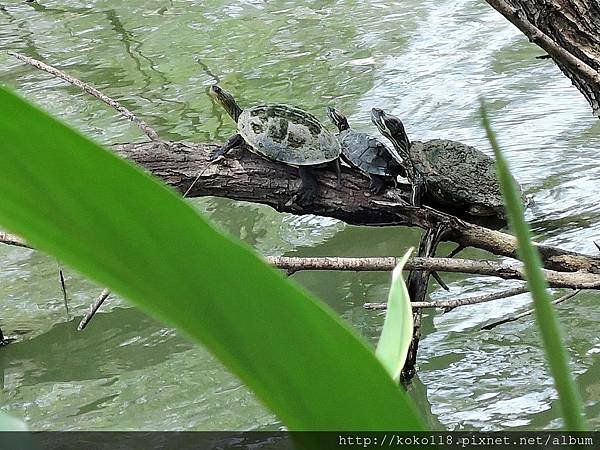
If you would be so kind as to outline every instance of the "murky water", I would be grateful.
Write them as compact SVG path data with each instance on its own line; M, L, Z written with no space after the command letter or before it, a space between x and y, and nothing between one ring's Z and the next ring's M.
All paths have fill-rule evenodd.
M234 124L207 96L207 87L216 81L235 93L242 106L261 101L294 103L325 119L324 107L333 104L347 113L354 128L373 131L367 112L375 105L401 115L411 138L452 138L489 150L477 118L478 97L484 93L490 102L495 125L515 175L535 201L528 214L539 240L590 253L596 251L592 241L600 237L600 165L597 161L600 127L583 98L551 62L534 58L542 53L483 1L359 1L353 0L277 1L84 1L0 2L0 50L12 49L45 60L94 85L144 117L165 138L220 143L234 131ZM207 353L118 299L111 300L83 334L75 331L80 316L101 289L68 270L69 314L64 309L55 260L32 251L4 246L0 248L1 325L7 334L20 336L18 341L0 351L2 408L26 419L32 429L214 430L275 428L281 424ZM527 307L530 298L523 296L447 312L428 311L420 354L420 373L410 393L433 428L484 430L560 427L555 394L544 361L538 332L532 317L482 333L481 324ZM331 219L280 215L266 207L203 198L193 202L230 233L271 255L397 255L419 240L417 229L352 227ZM1 53L0 83L8 85L104 144L142 139L140 132L109 108L73 88ZM593 428L600 426L600 347L598 293L583 293L558 308L576 375ZM361 304L385 299L389 274L301 273L294 278L321 298L370 339L377 336L383 321L379 313L364 311ZM482 278L448 275L450 294L432 286L431 297L437 299L496 290L510 284ZM464 256L484 257L484 253L470 249ZM440 255L452 246L441 245Z

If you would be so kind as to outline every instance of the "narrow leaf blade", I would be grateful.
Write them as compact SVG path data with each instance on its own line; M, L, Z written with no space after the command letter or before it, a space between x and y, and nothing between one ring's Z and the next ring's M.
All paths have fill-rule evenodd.
M392 273L392 280L387 305L385 321L376 351L376 355L396 383L399 382L401 372L404 365L413 334L414 327L411 301L402 273L404 267L414 249L410 248L402 258Z
M518 241L518 253L525 267L528 286L533 298L537 322L539 327L546 355L559 397L559 401L567 429L573 431L582 431L587 430L587 424L583 412L583 408L581 400L568 366L568 355L563 342L561 329L555 312L552 306L547 282L542 271L542 262L538 251L532 243L532 236L528 225L524 218L524 209L522 199L509 170L508 163L499 146L494 132L491 127L485 102L481 101L481 118L489 141L495 153L497 171L506 205L507 214L511 228L514 232Z

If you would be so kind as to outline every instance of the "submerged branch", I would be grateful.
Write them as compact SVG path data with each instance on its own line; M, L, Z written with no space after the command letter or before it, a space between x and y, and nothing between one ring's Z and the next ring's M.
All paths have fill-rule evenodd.
M450 310L462 306L473 305L496 300L507 298L522 294L528 292L527 286L521 286L516 288L506 290L483 295L469 297L450 300L444 300L428 302L413 302L412 305L413 309L420 308L442 308L446 310ZM385 310L387 307L387 303L364 303L363 308L371 310Z
M481 327L481 330L490 330L502 324L511 322L515 321L532 314L535 312L535 309L530 309L524 312L511 316L507 317L498 321L496 321ZM581 289L578 289L562 296L551 302L554 305L561 303L567 300L572 298L581 292Z
M123 106L117 101L109 97L90 85L58 69L33 58L28 57L19 53L12 51L8 51L8 54L26 63L61 79L79 88L117 110L120 114L137 125L152 141L160 142L161 140L155 130L132 112Z
M187 195L188 197L215 196L269 205L278 211L296 214L312 214L335 218L354 225L388 226L393 225L415 226L426 229L442 226L446 229L443 240L455 242L464 247L476 247L498 255L517 258L517 243L514 236L465 221L457 217L426 206L421 208L410 206L407 201L409 194L409 186L388 189L384 195L371 195L368 190L369 182L367 178L349 169L342 170L342 183L338 187L335 173L327 170L318 170L320 194L310 208L302 208L288 201L300 186L300 179L295 168L270 161L242 149L234 149L229 156L217 162L210 162L209 155L218 146L177 142L170 142L163 147L150 143L121 144L114 147L117 153L137 163L181 192L186 192L194 180L199 178ZM582 271L600 274L600 258L545 245L539 244L538 248L546 268L559 271Z

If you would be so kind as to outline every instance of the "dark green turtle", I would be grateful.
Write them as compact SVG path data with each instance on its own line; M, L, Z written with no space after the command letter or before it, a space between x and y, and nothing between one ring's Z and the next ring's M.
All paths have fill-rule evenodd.
M384 136L389 139L405 162L408 178L413 187L412 204L419 205L423 194L427 193L433 200L443 205L464 211L473 216L497 216L504 219L504 207L502 193L496 177L495 164L493 159L476 148L454 141L437 139L424 142L410 142L400 119L377 108L373 108L371 113L372 121Z
M332 162L337 169L339 183L339 157L341 153L341 147L336 137L324 128L315 116L298 108L282 104L263 104L242 110L237 104L232 95L218 86L212 85L210 91L211 95L224 108L237 124L239 131L211 156L215 160L234 147L246 145L249 150L271 160L298 167L302 183L299 191L295 196L295 201L302 206L309 206L318 194L318 183L312 169Z
M339 131L338 136L342 149L342 159L350 165L368 175L371 181L369 190L377 195L384 190L387 180L395 183L398 175L406 176L400 156L395 151L390 149L378 139L368 134L359 132L351 129L344 114L332 107L327 107L327 115Z

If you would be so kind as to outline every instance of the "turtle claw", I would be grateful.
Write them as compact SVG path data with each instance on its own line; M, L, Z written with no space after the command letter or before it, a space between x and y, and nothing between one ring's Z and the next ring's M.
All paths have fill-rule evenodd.
M224 153L223 148L219 148L212 152L210 156L209 157L209 161L212 162L216 162L224 158L225 151Z
M236 147L245 145L245 141L239 133L233 136L221 147L212 152L209 158L210 162L215 162L220 159L224 158L228 151Z

